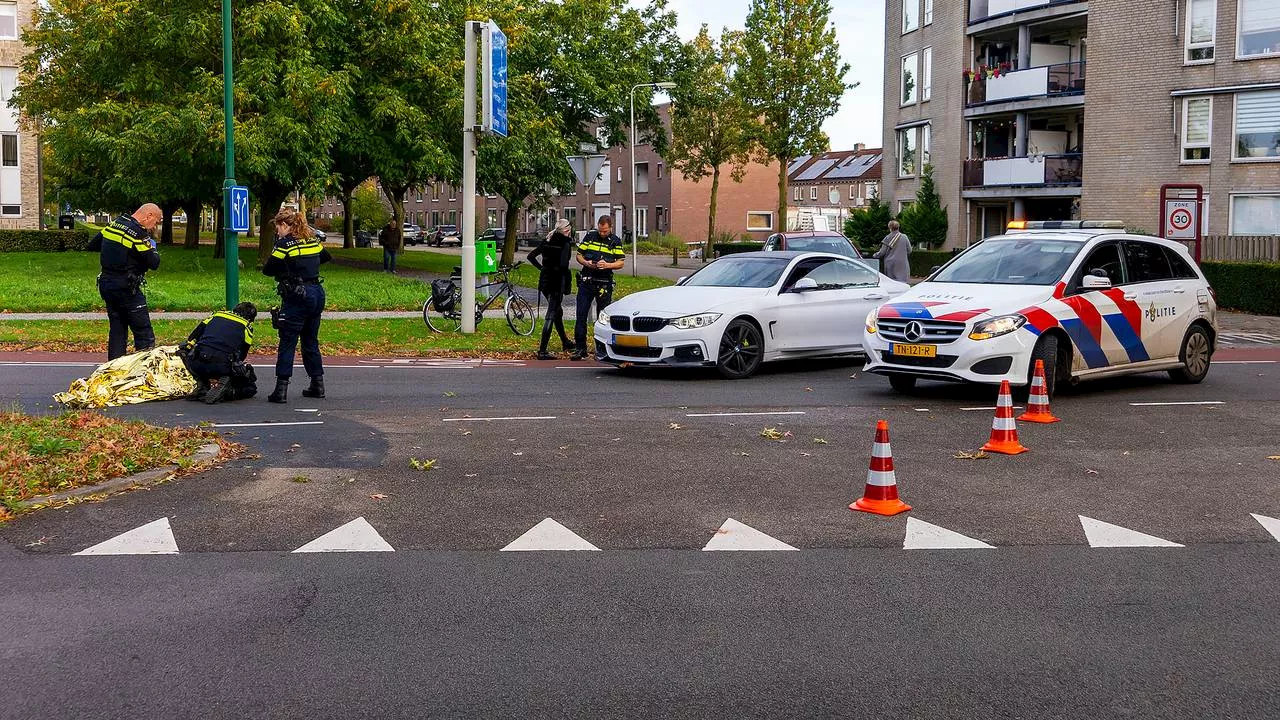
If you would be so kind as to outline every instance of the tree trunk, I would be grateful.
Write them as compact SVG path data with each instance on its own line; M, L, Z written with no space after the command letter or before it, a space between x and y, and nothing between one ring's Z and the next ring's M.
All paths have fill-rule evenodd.
M717 221L718 194L720 178L720 165L713 166L713 178L711 188L707 238L703 253L702 260L705 264L712 255Z
M787 172L790 162L790 158L778 157L777 159L780 164L779 170L778 191L778 205L775 228L775 232L785 232L788 230L787 219L787 191L788 179Z
M354 231L355 231L351 210L353 192L359 184L353 185L349 183L344 183L342 187L343 225L343 235L344 239L343 244L344 249L351 249L355 247Z
M224 217L224 208L223 203L219 202L216 206L215 213L215 234L214 259L221 259L225 257Z
M254 203L251 198L250 207L250 218L249 227L245 235L246 238L251 238L255 237L255 233L254 210L256 206L260 209L260 203Z
M264 188L258 194L260 201L260 207L264 221L259 233L258 254L258 267L263 266L273 249L275 240L275 225L269 218L273 218L281 208L288 194L287 190L276 188Z
M514 263L514 258L517 248L517 233L519 217L522 207L519 199L514 202L510 199L505 199L507 206L506 215L504 219L505 236L500 263L508 266Z
M161 206L163 217L160 244L169 246L173 245L173 215L178 206L177 202L169 201L165 201Z
M184 240L184 248L189 249L194 249L198 248L201 234L201 229L202 211L203 207L201 202L197 200L187 200L182 207L187 216L187 221L186 232Z

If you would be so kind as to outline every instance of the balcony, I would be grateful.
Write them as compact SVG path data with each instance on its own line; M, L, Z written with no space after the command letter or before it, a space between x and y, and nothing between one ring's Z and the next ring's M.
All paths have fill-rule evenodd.
M1081 2L1084 0L970 0L968 25L972 25L1021 12L1037 10Z
M1048 99L1063 99L1050 105L1071 105L1083 102L1086 65L1084 61L1054 64L1007 72L988 78L981 69L967 86L966 107L977 109L971 115L998 111L1027 109L1047 104L1033 102ZM1008 107L986 107L997 103L1010 103Z
M963 180L965 189L1006 188L1077 188L1082 184L1083 153L1064 153L1047 155L1040 154L1023 157L970 159L965 161ZM1058 193L1034 193L1039 194L1062 194Z

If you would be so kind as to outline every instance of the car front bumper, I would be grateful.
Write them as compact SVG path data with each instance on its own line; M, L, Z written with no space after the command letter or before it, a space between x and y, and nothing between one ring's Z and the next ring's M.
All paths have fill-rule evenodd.
M598 323L593 324L593 336L597 360L616 365L658 365L684 367L701 367L714 366L723 329L724 319L709 326L692 330L682 330L667 326L653 332L645 333L633 332L627 333L614 331L609 326ZM644 347L619 344L619 337L644 337Z
M867 356L867 363L863 371L885 375L907 375L921 378L990 384L997 384L1006 380L1012 385L1024 385L1029 382L1028 371L1037 336L1023 328L1007 335L979 341L964 336L949 343L936 344L937 356L933 358L904 357L890 352L891 343L876 333L869 333L864 330L863 341Z

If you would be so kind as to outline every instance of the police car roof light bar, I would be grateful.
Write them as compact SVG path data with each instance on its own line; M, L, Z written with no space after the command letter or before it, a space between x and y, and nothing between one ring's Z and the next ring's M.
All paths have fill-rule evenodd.
M1014 230L1047 229L1124 229L1124 223L1120 221L1092 220L1057 221L1032 221L1016 220L1008 223L1007 229Z

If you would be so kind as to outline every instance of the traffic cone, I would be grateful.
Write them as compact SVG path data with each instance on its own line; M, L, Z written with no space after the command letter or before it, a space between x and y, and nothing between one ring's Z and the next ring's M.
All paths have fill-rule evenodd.
M1062 420L1052 414L1047 393L1043 361L1037 358L1026 411L1016 419L1022 421L1040 423L1054 423Z
M1001 384L999 396L989 441L981 449L985 451L1011 455L1025 453L1028 449L1019 443L1013 411L1010 387L1008 381L1004 380Z
M898 496L887 422L881 419L877 424L872 454L863 496L848 507L852 510L861 511L890 516L910 510L910 506L901 501Z

